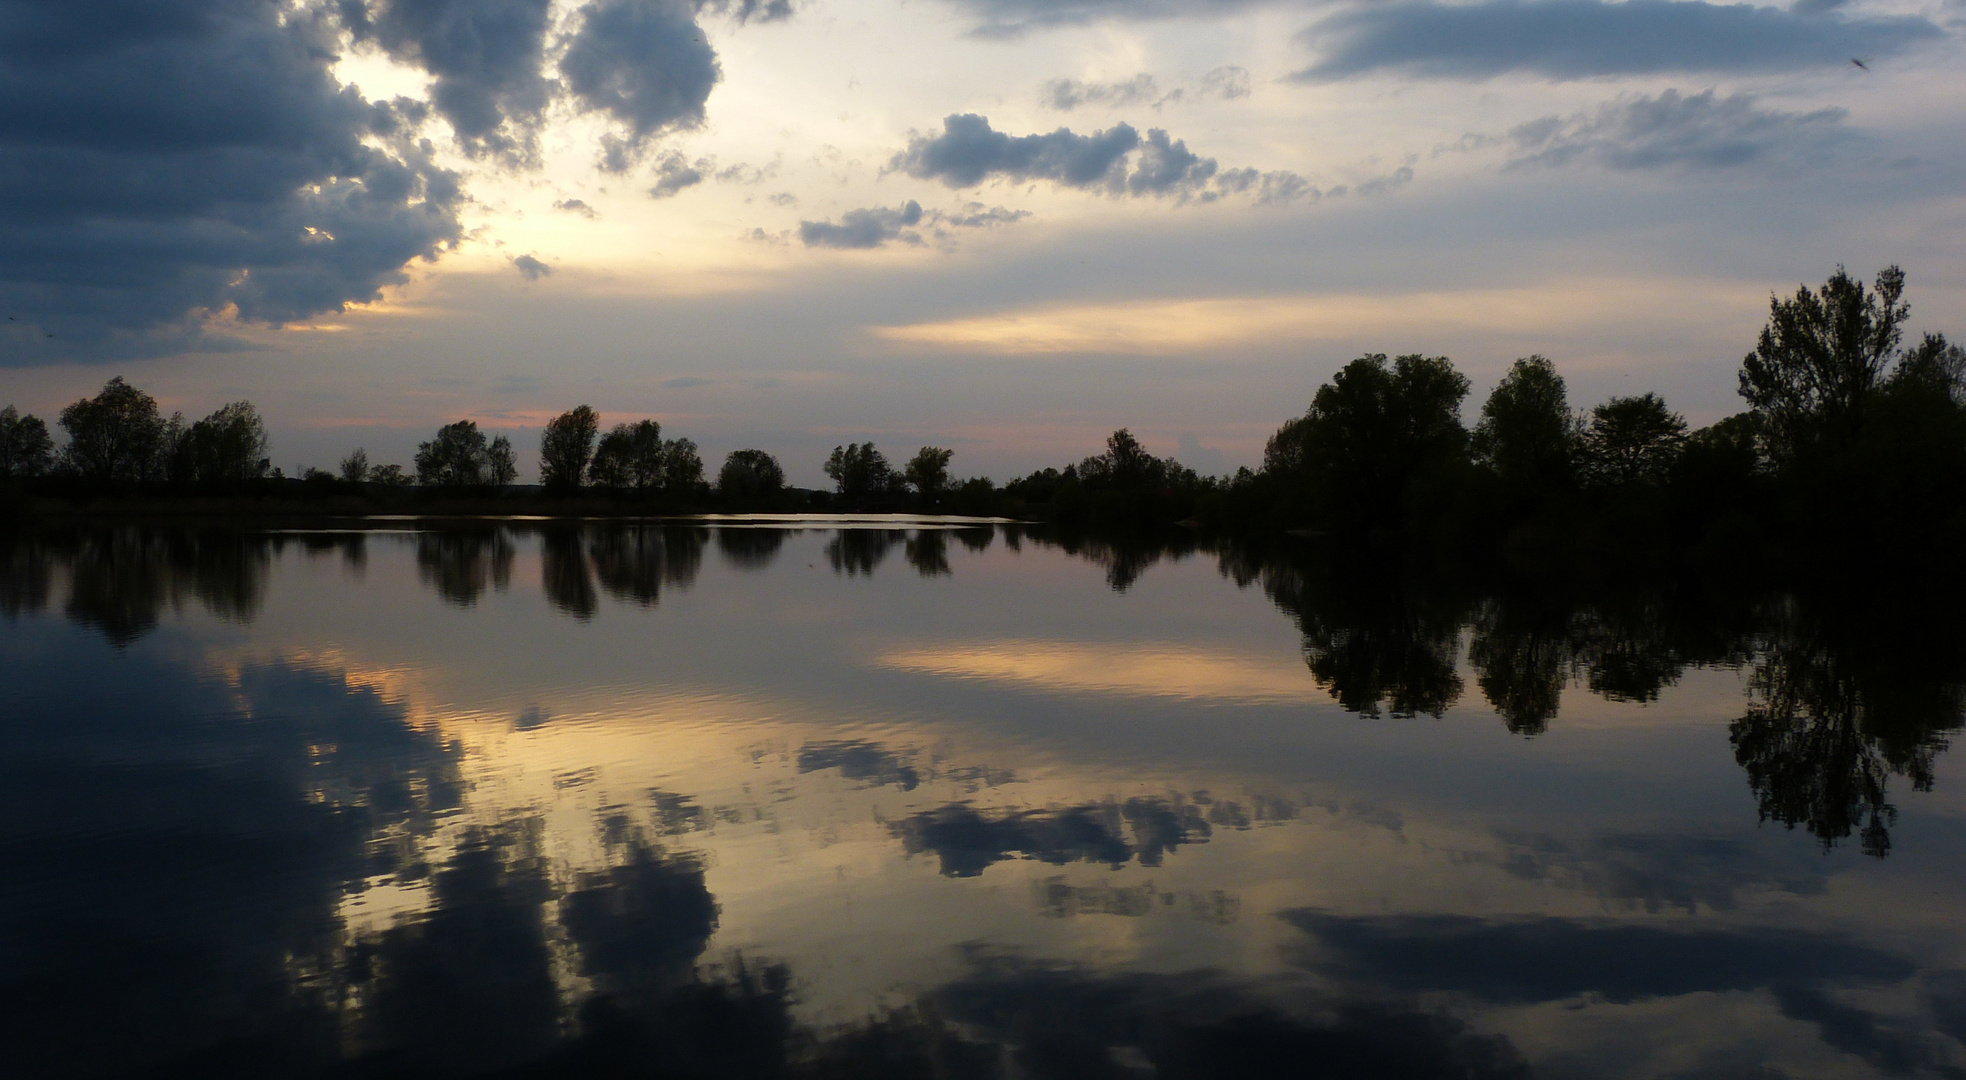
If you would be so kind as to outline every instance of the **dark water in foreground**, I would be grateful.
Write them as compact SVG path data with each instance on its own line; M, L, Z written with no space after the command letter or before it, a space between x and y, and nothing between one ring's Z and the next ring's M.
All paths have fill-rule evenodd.
M9 1076L228 1075L1737 1077L1966 1076L1966 777L1945 744L1961 721L1966 638L1943 628L1768 596L1724 603L1638 594L1592 599L1467 595L1293 560L1052 544L1011 530L550 527L528 523L448 530L265 534L106 528L0 541L0 1026Z

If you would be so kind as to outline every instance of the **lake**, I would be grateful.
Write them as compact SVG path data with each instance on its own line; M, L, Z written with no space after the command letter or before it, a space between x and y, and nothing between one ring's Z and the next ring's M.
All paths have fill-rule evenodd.
M16 1076L228 1075L1754 1077L1961 1076L1966 1059L1966 777L1947 747L1966 703L1966 633L1944 618L1781 596L1603 585L1496 592L1336 562L1312 549L1210 550L1186 541L1116 545L994 524L672 524L373 521L331 530L255 531L95 524L0 535L0 1019Z

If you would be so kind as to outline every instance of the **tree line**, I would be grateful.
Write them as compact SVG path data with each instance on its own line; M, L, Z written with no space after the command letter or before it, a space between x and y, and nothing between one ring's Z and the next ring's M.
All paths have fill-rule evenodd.
M711 483L693 440L666 437L659 421L644 418L602 430L598 412L582 404L547 423L538 456L544 496L597 498L657 509L894 510L1006 515L1095 528L1158 527L1180 522L1238 532L1300 532L1400 546L1503 550L1532 555L1553 545L1646 546L1725 552L1760 545L1861 541L1889 550L1934 554L1966 530L1966 353L1935 333L1906 345L1905 275L1894 265L1867 284L1839 268L1821 287L1771 299L1769 320L1737 372L1744 411L1696 431L1655 392L1613 397L1583 411L1570 405L1565 380L1547 357L1516 360L1467 426L1461 413L1472 385L1445 356L1367 354L1345 365L1267 443L1261 468L1213 478L1151 453L1125 428L1113 433L1102 453L997 485L987 477L956 478L949 449L925 445L897 469L873 442L837 445L823 464L832 492L790 488L779 460L761 449L733 450ZM69 443L57 453L44 422L10 408L0 412L0 474L17 479L54 474L99 485L178 484L221 489L270 478L265 428L250 402L235 402L196 422L160 417L155 401L119 378L59 414ZM510 441L460 419L419 446L412 470L372 464L358 447L335 474L307 469L305 479L375 489L402 486L489 493L513 484L519 470Z

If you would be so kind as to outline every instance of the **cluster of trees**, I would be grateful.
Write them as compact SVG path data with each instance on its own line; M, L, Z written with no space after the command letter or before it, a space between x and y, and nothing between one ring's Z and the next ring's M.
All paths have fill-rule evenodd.
M1465 551L1498 546L1518 553L1578 542L1727 552L1744 548L1866 544L1877 550L1939 556L1951 537L1966 536L1966 352L1935 334L1905 345L1904 274L1891 266L1870 287L1840 269L1821 287L1771 299L1770 320L1738 372L1745 411L1696 432L1655 393L1614 397L1584 411L1571 407L1562 375L1541 355L1518 360L1484 402L1472 430L1461 419L1471 383L1443 356L1367 354L1347 364L1316 392L1306 413L1285 423L1268 442L1262 469L1214 479L1144 453L1127 431L1115 432L1104 455L1061 470L1044 469L1003 488L1009 511L1092 525L1189 519L1242 531L1294 530L1396 543L1433 542Z
M30 479L62 472L94 483L121 484L156 482L225 486L263 478L269 470L268 441L263 421L250 401L229 403L203 419L188 423L181 413L162 418L155 399L116 376L95 397L77 401L62 410L57 421L69 439L58 453L44 421L31 415L22 416L13 405L0 410L0 479Z
M695 442L686 438L664 440L660 424L652 418L618 425L601 435L597 411L584 404L554 418L544 429L540 454L540 482L549 492L564 493L588 486L614 491L630 491L645 495L660 494L671 500L692 501L707 492L701 457Z
M1696 432L1655 393L1614 397L1584 411L1573 408L1555 364L1540 355L1518 360L1485 400L1471 429L1461 415L1472 385L1445 356L1367 354L1345 365L1268 441L1261 469L1213 478L1148 452L1126 428L1112 434L1103 453L995 486L988 478L953 479L950 449L924 445L899 469L871 442L837 445L822 466L836 490L815 494L788 488L781 463L761 449L732 451L710 485L698 447L647 418L602 430L598 412L584 404L553 418L542 435L538 473L549 498L593 491L673 508L923 510L1042 518L1066 524L1137 528L1186 521L1246 533L1292 530L1405 544L1417 539L1446 549L1527 552L1581 543L1727 552L1861 541L1885 550L1933 555L1966 531L1966 352L1935 334L1905 345L1904 274L1890 266L1870 286L1839 269L1822 287L1771 299L1770 320L1738 372L1745 411ZM0 478L33 478L56 470L100 485L156 482L231 485L268 476L265 429L251 403L235 402L194 423L159 416L155 401L118 378L59 416L69 442L58 453L42 420L0 410ZM486 491L511 485L519 473L512 443L461 419L418 447L413 475L394 465L374 467L360 448L341 463L340 479L358 484Z

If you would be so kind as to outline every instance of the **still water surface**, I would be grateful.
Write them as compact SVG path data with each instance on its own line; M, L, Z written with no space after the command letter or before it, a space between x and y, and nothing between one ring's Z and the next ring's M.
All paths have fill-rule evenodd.
M1959 1076L1966 1066L1966 779L1945 744L1962 717L1960 639L1764 596L1734 602L1464 595L1284 555L1060 544L1012 527L795 529L502 523L437 529L393 527L283 534L98 526L0 539L0 1024L13 1076L304 1075L1728 1077Z

